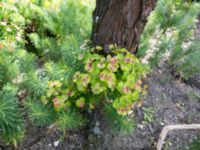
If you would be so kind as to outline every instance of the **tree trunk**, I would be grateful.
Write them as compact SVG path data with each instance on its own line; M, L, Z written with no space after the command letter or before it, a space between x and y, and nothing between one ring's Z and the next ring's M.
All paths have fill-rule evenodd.
M96 0L96 8L94 12L93 13L93 25L92 36L91 38L94 44L95 45L99 45L103 47L105 51L107 51L110 44L116 44L120 46L124 47L133 53L136 53L139 44L140 36L142 32L147 21L147 18L152 10L153 10L155 6L156 0Z

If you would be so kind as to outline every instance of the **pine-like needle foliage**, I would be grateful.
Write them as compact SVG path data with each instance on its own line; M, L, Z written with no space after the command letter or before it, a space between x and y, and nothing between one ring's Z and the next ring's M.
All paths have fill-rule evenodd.
M55 114L56 114L53 108L49 105L45 105L39 101L33 100L28 100L25 102L25 106L28 112L28 116L32 123L33 122L35 125L40 126L45 126L51 124L55 119Z
M11 54L5 49L1 49L0 52L0 90L2 89L3 85L4 85L8 82L10 82L18 75L19 71L19 69L14 59L12 54Z
M40 97L44 95L47 89L48 83L48 79L44 77L38 72L34 73L36 72L28 72L24 77L24 79L20 86L21 86L22 89L27 89L29 94L34 97L36 98Z
M106 105L105 108L105 115L108 123L112 129L118 133L123 134L128 134L134 131L135 127L135 123L133 119L134 118L132 118L128 116L120 116L117 112L112 106L108 105Z
M194 66L200 64L200 59L197 59L200 54L199 47L198 41L197 39L194 39L195 24L196 19L200 12L200 4L195 2L190 1L190 2L182 0L159 0L156 7L154 12L150 15L149 20L146 26L143 34L141 38L141 44L138 56L142 56L146 55L146 58L150 58L150 61L153 67L158 64L160 60L164 58L168 59L170 64L183 76L187 79L188 78L200 72L199 69L193 69Z
M44 66L44 71L46 75L49 79L50 80L58 80L63 81L67 74L68 70L68 68L65 64L61 63L55 63L52 61L45 63Z
M8 92L9 88L6 88L1 91L0 92L0 138L7 144L12 144L17 147L17 143L21 141L22 141L25 131L23 120L24 119L20 116L20 112L16 97L15 96L16 93L15 93L12 88L10 92L9 90Z
M21 73L27 73L32 71L32 72L36 70L36 61L37 61L36 57L33 53L29 53L26 51L22 49L18 50L15 54L15 59L17 62Z
M192 41L191 45L188 46L183 52L179 54L179 59L177 59L174 61L176 65L177 71L179 72L187 79L192 76L198 74L196 73L200 73L200 43L200 39L194 39L196 40Z
M0 86L0 138L7 144L11 143L15 145L18 141L22 140L24 133L23 118L18 114L24 109L20 109L17 102L17 95L21 98L25 96L20 94L20 90L27 91L26 93L32 100L25 101L24 105L28 113L29 119L35 124L39 126L45 126L55 121L61 131L66 132L66 130L71 130L83 124L84 120L79 112L75 111L65 112L54 112L54 108L47 102L49 104L43 104L40 100L46 93L49 80L58 80L62 82L70 81L69 75L70 76L81 68L82 64L77 59L77 55L84 53L86 41L85 40L89 38L92 24L92 17L87 17L92 15L93 5L91 4L86 6L86 1L79 0L73 1L75 0L28 0L8 1L4 0L0 2ZM18 87L19 88L13 92L9 91L14 87Z
M83 125L84 125L85 121L80 113L76 111L63 111L58 114L58 118L56 122L57 125L59 129L64 135L65 136L66 136L66 132L70 130L74 130Z

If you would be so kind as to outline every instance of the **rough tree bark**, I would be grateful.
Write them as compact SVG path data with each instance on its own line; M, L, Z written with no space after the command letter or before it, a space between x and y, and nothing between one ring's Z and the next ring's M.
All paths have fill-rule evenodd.
M133 53L137 52L140 36L142 32L147 21L147 18L152 10L154 9L156 2L156 0L96 0L96 8L93 13L93 25L92 36L91 38L94 44L95 45L99 45L103 46L105 51L109 50L108 49L108 45L111 44L116 44L119 46L125 47L126 48Z

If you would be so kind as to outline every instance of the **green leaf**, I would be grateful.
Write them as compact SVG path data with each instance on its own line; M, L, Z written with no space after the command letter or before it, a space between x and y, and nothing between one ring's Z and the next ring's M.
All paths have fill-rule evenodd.
M41 101L28 100L25 102L25 106L28 112L28 116L32 123L33 122L35 125L40 126L45 126L51 124L55 119L55 113L53 107L50 105L46 105L40 102Z

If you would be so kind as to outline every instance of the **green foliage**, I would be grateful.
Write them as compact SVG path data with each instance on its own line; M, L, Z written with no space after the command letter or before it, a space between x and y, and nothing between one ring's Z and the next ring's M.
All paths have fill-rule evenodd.
M186 149L190 150L199 150L200 146L200 137L196 137L198 138L194 140L189 144L189 148ZM187 150L184 148L180 149L183 150Z
M156 7L154 12L150 15L148 24L146 25L145 30L142 36L141 41L140 52L139 50L138 56L142 56L146 55L151 58L150 61L153 66L158 64L161 59L165 57L169 54L169 63L175 67L178 73L179 73L187 79L195 74L200 72L199 67L197 67L200 63L199 56L200 56L198 39L193 39L195 26L195 21L197 17L200 12L200 4L193 2L186 2L183 0L159 0Z
M154 111L152 107L147 107L149 108L143 108L144 114L144 123L152 123L154 120Z
M75 111L71 110L73 111L67 110L69 111L62 111L58 114L58 118L56 122L57 125L59 129L64 135L65 137L66 135L66 131L70 130L74 130L83 125L84 125L85 121L79 112Z
M87 14L91 14L92 10L91 8L85 6L81 0L77 0L75 3L73 0L70 0L66 1L60 1L62 2L58 3L59 7L58 6L59 9L48 10L49 14L48 12L49 15L45 18L46 22L44 25L47 29L49 29L52 33L58 37L65 38L69 35L71 34L79 36L81 38L88 37L89 33L90 35L91 25L91 18L88 18Z
M94 54L90 53L85 55L83 59L85 66L85 70L83 73L77 72L75 74L73 80L76 85L78 92L85 94L91 91L91 93L98 96L99 95L110 92L116 92L119 96L113 99L113 106L117 111L119 115L126 115L131 113L132 109L135 104L140 98L141 94L145 92L145 89L141 85L141 80L146 74L147 70L147 66L143 65L137 58L126 50L122 49L116 47L116 48L111 49L112 53L111 55L107 55L106 57L99 55L95 53Z
M196 93L192 91L190 91L186 93L186 96L190 99L195 101L199 101L200 99L200 94Z
M21 115L21 111L16 97L18 91L17 84L19 79L20 71L19 61L16 57L16 50L23 45L22 34L24 23L23 17L18 13L14 6L10 3L2 2L0 8L0 33L1 31L0 38L0 139L6 144L11 144L16 147L18 143L22 141L24 137L25 131L24 123L23 119Z
M25 73L33 71L37 70L36 69L36 63L37 59L35 55L33 53L29 53L26 51L22 49L19 49L15 54L15 59L18 64L19 68L21 73Z
M28 114L29 118L35 125L40 126L45 126L51 124L55 119L55 113L52 108L53 107L49 105L45 105L43 104L39 101L32 100L28 100L25 102L25 106L28 111Z
M121 133L127 133L133 131L134 127L134 123L132 119L132 109L146 92L146 86L142 86L142 80L145 76L148 70L147 66L142 64L136 57L123 48L119 48L113 45L110 46L111 52L108 56L100 55L102 48L98 46L91 51L88 50L87 46L90 35L92 23L92 17L87 17L92 15L93 5L88 3L87 0L50 0L29 0L25 1L21 0L17 1L8 0L0 3L0 86L1 91L0 97L0 133L0 137L7 143L13 143L16 147L16 142L22 140L25 131L23 123L23 119L20 115L20 112L26 110L29 118L32 123L38 126L46 126L54 123L65 136L67 131L76 129L85 124L88 111L99 108L104 110L108 120L112 122L111 126L117 131ZM19 98L26 109L20 109L17 102L17 95ZM19 94L25 92L26 98Z
M10 2L12 1L8 2L1 2L0 11L0 30L2 33L0 36L1 41L0 45L1 45L9 50L7 51L12 51L19 46L23 45L24 41L22 40L23 32L23 28L25 24L25 21L23 17L18 11L14 5L14 2Z
M79 70L83 70L83 63L77 59L78 55L83 53L87 44L86 38L87 40L89 38L92 24L92 17L87 17L92 15L93 4L85 0L84 1L80 0L75 1L71 0L66 1L64 0L29 0L25 1L21 0L17 1L9 0L4 0L0 2L0 88L1 92L0 97L0 125L0 138L7 144L16 144L23 139L25 130L23 124L23 119L20 115L20 112L25 110L18 107L17 96L22 100L28 114L29 119L37 126L45 126L56 122L61 131L65 132L69 129L73 129L84 123L79 111L71 111L64 109L55 112L53 103L46 104L44 95L48 94L47 90L49 81L60 81L65 87L65 92L67 92L67 85L72 82L72 75ZM82 103L82 99L72 104L75 106L80 107ZM23 99L26 95L33 100ZM10 90L13 91L13 95L9 97L11 94ZM14 91L13 87L19 87ZM66 95L62 91L60 94ZM17 125L13 126L15 122Z
M20 86L21 86L22 89L27 89L30 95L32 95L34 97L40 97L46 93L47 87L48 79L43 77L38 73L32 72L28 72L24 77L24 79Z
M32 43L33 45L34 43L34 45L37 49L41 48L40 42L40 38L38 34L36 33L30 33L28 36Z
M47 77L51 80L60 80L62 81L66 79L64 78L68 76L68 74L67 73L69 68L65 65L66 64L60 63L48 62L44 64L44 71Z
M2 89L4 84L5 85L8 82L10 82L18 75L19 71L19 69L14 59L13 54L4 49L3 48L0 52L0 63L1 61L0 66L0 89Z
M194 39L196 40L192 41L191 45L189 45L189 47L183 52L179 54L179 59L172 61L176 63L176 68L178 72L179 72L187 79L192 76L198 74L196 73L200 73L200 67L198 67L200 64L200 59L199 61L200 55L200 46L199 39Z
M73 79L73 83L69 84L63 84L59 81L49 81L49 88L46 97L43 97L45 103L52 103L57 111L66 110L70 107L76 106L79 108L93 108L97 103L93 96L89 95L94 95L97 99L106 93L111 92L118 93L119 96L115 98L112 104L117 111L119 115L127 115L132 113L132 108L137 102L140 98L143 93L143 96L147 88L140 85L142 84L141 79L145 76L147 71L147 67L140 62L136 57L124 49L114 48L112 50L112 54L105 57L101 55L94 53L88 53L79 57L84 63L84 68L86 69L82 73L78 71L74 74Z
M48 89L46 95L41 97L41 101L46 105L52 105L57 113L65 116L66 120L62 120L60 121L70 122L69 120L74 118L70 118L72 114L68 115L70 110L75 110L80 112L90 110L92 110L102 105L99 104L106 104L106 115L108 120L113 123L110 125L117 131L121 133L125 133L133 131L134 125L131 116L133 107L137 104L141 97L145 95L147 86L143 86L141 80L145 77L148 70L147 66L142 64L136 57L125 49L112 46L111 53L110 55L105 56L95 53L103 49L98 46L91 52L87 51L89 52L79 55L78 60L82 61L84 70L82 72L78 71L74 73L72 77L72 81L64 80L50 80L48 83ZM60 127L62 131L66 131L68 128L68 124ZM77 126L76 122L70 121ZM51 66L48 70L51 72ZM63 122L58 125L64 124ZM107 109L107 104L109 106Z
M122 134L126 134L130 133L134 130L135 126L135 122L134 122L133 118L125 116L123 116L119 115L115 109L110 105L106 105L105 108L105 115L107 119L108 124L110 125L111 129L117 132L118 133Z
M29 32L24 34L26 34L28 44L26 44L26 48L30 51L34 52L41 57L44 57L44 59L48 60L50 59L56 62L61 61L65 63L69 66L74 68L77 64L76 58L78 54L82 51L84 46L85 40L89 38L92 24L92 18L87 16L92 14L93 6L94 5L86 6L84 1L78 0L75 3L73 0L63 1L65 0L54 1L50 2L46 0L43 0L40 5L36 2L29 2L23 3L21 0L21 5L17 5L19 10L24 14L24 18L28 25L25 29ZM32 4L30 9L25 9L30 3Z
M17 147L17 143L23 140L24 135L25 131L23 120L23 118L21 117L19 108L16 97L15 98L16 90L16 89L8 85L4 87L5 88L1 91L0 92L0 138L7 144L12 144Z

